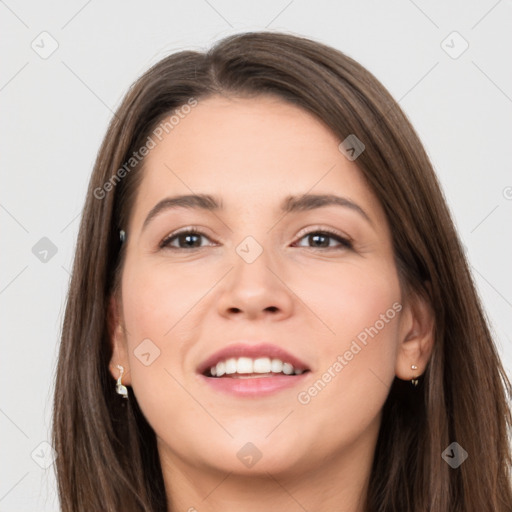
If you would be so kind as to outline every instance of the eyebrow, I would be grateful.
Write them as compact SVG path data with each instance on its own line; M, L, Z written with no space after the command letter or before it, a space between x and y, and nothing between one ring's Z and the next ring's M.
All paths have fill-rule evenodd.
M332 194L305 194L300 196L287 196L281 204L281 210L284 214L302 211L307 211L329 206L339 206L351 209L356 212L372 225L373 224L369 216L364 209L350 199ZM221 199L211 195L205 194L190 194L165 198L156 204L151 210L143 223L142 230L157 216L165 211L180 208L205 210L213 212L223 210L224 206Z

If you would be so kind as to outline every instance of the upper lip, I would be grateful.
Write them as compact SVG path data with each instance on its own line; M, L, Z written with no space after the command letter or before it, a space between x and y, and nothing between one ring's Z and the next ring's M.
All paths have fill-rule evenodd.
M299 369L304 371L309 369L307 365L297 357L291 354L279 346L267 343L250 344L244 343L237 343L225 347L214 353L202 362L198 368L198 373L203 374L210 368L219 362L231 358L245 357L256 358L260 358L267 357L271 359L276 358L284 362L290 363L295 369Z

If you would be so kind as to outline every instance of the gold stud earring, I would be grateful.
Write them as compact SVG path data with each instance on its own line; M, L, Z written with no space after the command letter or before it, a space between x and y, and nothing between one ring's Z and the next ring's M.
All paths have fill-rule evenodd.
M122 384L122 377L124 373L124 367L120 365L116 365L116 368L118 368L120 372L120 375L117 381L116 386L116 392L126 399L128 398L128 391L126 387Z
M412 385L416 387L418 384L418 379L413 377L411 380ZM418 367L415 365L411 365L411 369L413 370L417 370Z

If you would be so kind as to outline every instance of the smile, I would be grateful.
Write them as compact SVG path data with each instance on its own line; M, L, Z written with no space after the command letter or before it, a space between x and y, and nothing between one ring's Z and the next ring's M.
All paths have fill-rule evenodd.
M280 360L282 359L265 357L259 358L240 357L238 358L229 358L219 362L208 370L208 376L220 378L254 378L269 377L279 375L299 375L306 371L300 368L296 368L290 363Z

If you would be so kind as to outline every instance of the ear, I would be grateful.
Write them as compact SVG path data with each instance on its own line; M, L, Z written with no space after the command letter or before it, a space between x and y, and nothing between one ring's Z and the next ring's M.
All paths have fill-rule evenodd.
M109 338L112 348L112 354L109 366L109 369L114 379L118 379L120 372L116 365L120 365L124 367L123 384L127 385L131 385L130 371L127 344L125 329L122 320L121 310L122 306L119 299L115 293L110 297L108 307L107 318Z
M423 374L432 354L435 334L435 320L434 313L428 300L415 293L409 296L407 303L404 307L400 322L399 335L400 336L395 371L397 377L403 380L410 380ZM416 370L412 369L412 365L418 366Z

